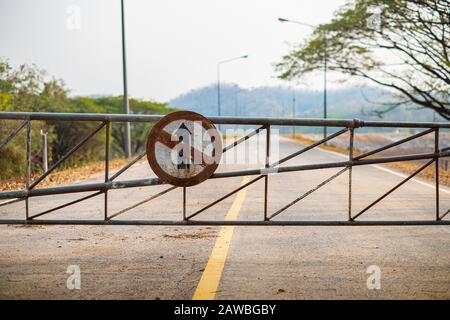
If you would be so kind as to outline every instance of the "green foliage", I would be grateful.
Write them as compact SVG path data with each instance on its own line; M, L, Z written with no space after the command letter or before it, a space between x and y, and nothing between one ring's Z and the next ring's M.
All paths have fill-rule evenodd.
M130 108L134 114L165 114L176 110L168 107L166 103L160 103L156 102L139 100L131 98L129 101ZM147 136L152 124L140 123L131 123L131 132L132 152L137 153L145 149L145 147ZM117 96L115 97L103 97L95 99L92 99L96 105L102 108L102 113L123 113L123 96ZM113 143L112 148L113 154L124 154L124 126L121 124L114 124L112 127L112 133Z
M0 60L0 111L68 112L73 113L122 113L123 100L122 96L97 98L83 97L70 98L63 82L55 79L48 79L43 71L34 66L23 65L13 68L7 60ZM83 122L53 122L33 121L31 131L32 174L42 172L42 155L41 130L47 132L49 165L58 160L99 125L99 123ZM24 175L25 171L26 130L22 129L7 145L0 150L0 181ZM104 128L61 164L60 168L77 166L104 158L105 133ZM130 108L134 113L145 114L165 114L175 109L168 108L166 104L140 100L130 99ZM133 124L131 129L132 139L132 149L135 153L144 149L150 124ZM123 156L123 124L112 125L111 136L112 157ZM14 128L19 125L19 121L0 120L0 142L4 141Z

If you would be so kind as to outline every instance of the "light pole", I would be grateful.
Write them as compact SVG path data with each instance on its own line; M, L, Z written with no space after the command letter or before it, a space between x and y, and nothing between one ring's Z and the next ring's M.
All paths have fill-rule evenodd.
M238 115L238 95L240 91L239 87L237 85L236 87L235 95L235 99L234 103L235 101L234 116L237 117Z
M241 56L225 60L221 61L217 63L217 88L218 108L218 116L221 116L221 104L220 85L220 66L223 64L237 60L241 59L245 59L248 58L248 55L245 55ZM219 127L220 129L220 124Z
M122 51L123 73L123 110L125 114L129 114L130 110L129 109L129 105L127 85L127 75L126 58L125 35L125 28L124 5L124 0L121 0L121 11L122 33ZM127 158L131 157L131 142L130 123L125 121L124 144L125 142L125 155Z
M294 118L295 120L296 114L296 102L295 89L293 85L292 86L292 82L290 79L290 86L292 93L292 118ZM292 127L293 138L295 138L295 132L296 134L295 126Z
M326 35L324 38L325 49L324 52L324 75L323 79L324 84L323 95L323 116L325 120L327 117L327 50ZM279 23L280 22L289 22L294 23L312 28L315 28L316 26L298 21L289 19L282 18L278 18ZM324 126L323 131L323 137L326 138L327 134L327 128L328 127Z
M238 105L238 95L240 94L241 90L238 85L236 85L235 98L235 106L234 115L236 118L239 114ZM235 135L238 129L239 125L236 125L235 128Z

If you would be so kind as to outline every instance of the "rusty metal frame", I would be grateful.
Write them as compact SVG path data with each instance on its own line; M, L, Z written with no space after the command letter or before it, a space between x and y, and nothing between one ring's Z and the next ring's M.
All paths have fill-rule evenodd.
M450 147L439 149L439 129L450 129L450 123L388 122L366 122L358 120L258 118L210 117L213 122L219 124L258 125L256 129L223 148L223 153L266 130L265 164L263 168L215 173L210 179L247 176L256 177L193 213L188 214L186 208L188 188L171 186L132 205L108 215L108 191L114 189L161 185L166 184L157 178L116 181L114 180L145 156L145 151L139 154L111 176L109 170L110 146L110 128L112 122L157 122L162 116L93 114L41 113L0 112L0 120L23 120L0 145L0 150L26 126L26 165L25 190L0 192L0 199L9 199L0 203L2 207L25 199L25 219L0 219L0 224L82 224L99 225L103 224L120 225L276 225L313 225L317 226L328 225L344 226L365 225L449 225L450 221L443 220L450 210L441 215L439 209L439 158L450 156ZM436 214L434 219L409 221L365 221L356 219L426 168L435 162L435 190ZM98 126L71 149L36 180L31 183L31 124L33 120L52 121L78 121L101 122ZM428 160L425 164L356 214L352 216L352 170L354 166L386 163L411 160ZM103 183L91 183L78 185L41 188L35 188L63 162L100 131L105 126L105 175ZM302 221L294 220L282 221L273 219L284 211L341 175L348 170L348 216L346 221ZM227 198L264 178L264 197L263 216L260 221L229 221L195 220L191 219ZM340 167L339 171L273 213L268 214L268 190L270 174L324 169ZM271 126L322 126L342 128L336 132L293 153L275 162L270 163L270 148ZM117 220L116 217L178 188L182 188L183 199L182 220ZM355 156L354 151L354 138L356 129L361 127L421 128L425 130L377 149ZM292 166L279 166L282 164L349 131L349 148L348 161ZM104 193L104 215L102 220L44 220L36 218L94 197ZM414 154L391 157L373 157L381 152L433 132L435 136L435 147L433 153ZM31 197L71 193L92 192L88 195L30 216L29 200Z

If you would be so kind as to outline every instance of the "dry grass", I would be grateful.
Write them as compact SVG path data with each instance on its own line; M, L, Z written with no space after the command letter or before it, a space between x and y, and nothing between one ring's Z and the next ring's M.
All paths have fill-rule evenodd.
M94 175L104 172L104 161L99 161L93 163L78 167L53 172L39 184L39 187L47 187L59 185L64 185L88 179ZM4 181L0 181L0 191L25 189L25 182L23 178L19 179ZM110 161L110 170L119 169L127 163L127 159L115 159ZM41 175L39 174L33 174L31 180L32 182Z
M383 164L383 165L394 169L407 174L411 174L418 169L424 164L424 161L409 161L405 162L395 162ZM435 182L435 168L434 164L432 164L416 175L425 180ZM450 172L440 168L439 173L439 181L441 185L450 186ZM348 149L329 144L319 146L320 148L342 154L348 155ZM295 138L291 138L303 144L310 144L316 141L302 136L296 136ZM363 152L356 148L354 150L355 156ZM373 157L367 157L372 159Z

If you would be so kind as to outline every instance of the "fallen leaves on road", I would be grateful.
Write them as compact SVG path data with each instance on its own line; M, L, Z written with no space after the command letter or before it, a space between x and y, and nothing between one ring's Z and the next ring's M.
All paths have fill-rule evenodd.
M213 231L201 231L197 232L184 233L172 234L164 234L163 236L164 238L177 239L195 239L212 238L216 236L216 233Z

